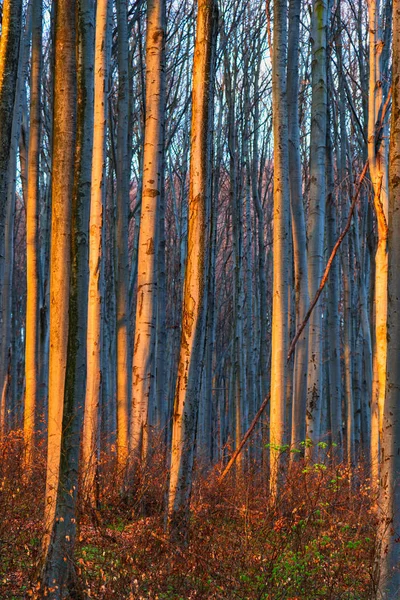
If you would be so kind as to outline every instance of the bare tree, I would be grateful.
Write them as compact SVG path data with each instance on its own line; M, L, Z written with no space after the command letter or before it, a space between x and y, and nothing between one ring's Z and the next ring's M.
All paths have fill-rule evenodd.
M210 138L210 124L214 70L214 46L216 19L216 6L213 0L199 0L198 8L196 38L193 69L190 181L188 215L188 235L182 318L182 327L178 374L174 403L174 411L172 435L171 462L168 502L168 519L170 532L174 537L181 532L186 533L186 528L191 494L194 447L199 394L204 353L204 339L206 300L206 258L207 248L204 236L206 228L206 210L210 192L211 157Z
M287 371L286 362L288 343L288 259L290 199L289 184L288 116L287 109L286 76L287 44L287 0L274 0L273 75L272 80L273 102L274 155L274 264L272 320L270 429L270 493L276 499L278 492L279 459L282 455L282 448L285 442L285 415Z

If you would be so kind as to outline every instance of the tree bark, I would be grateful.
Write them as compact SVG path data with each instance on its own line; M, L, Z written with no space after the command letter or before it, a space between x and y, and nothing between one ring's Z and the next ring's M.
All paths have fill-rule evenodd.
M137 295L133 361L130 457L134 471L149 459L149 397L154 394L155 374L155 352L157 305L157 266L159 235L157 235L161 195L163 195L164 175L165 77L165 40L166 32L164 0L149 0L147 11L146 60L146 116L144 144L142 198L138 258Z
M31 71L30 100L30 126L28 164L28 191L26 208L27 236L27 297L26 320L25 374L24 445L25 443L24 468L27 472L31 471L34 456L35 434L37 411L39 378L38 363L39 337L39 303L40 299L39 280L39 178L41 139L41 96L42 74L42 0L34 0L32 10L32 48Z
M400 238L399 234L400 224L400 4L399 0L393 0L393 60L392 64L393 98L390 134L389 177L388 283L387 360L386 395L384 406L380 458L379 518L378 537L380 560L379 597L385 600L391 600L397 596L400 588L400 572L398 567L400 560L400 545L398 541L400 533L400 370L399 362L400 346L400 279L398 275L400 262Z
M287 78L289 146L290 194L291 208L296 301L296 329L303 320L309 304L306 231L302 189L302 177L300 153L299 104L299 33L301 0L291 0L289 6L288 63ZM305 422L307 391L308 337L308 326L306 326L296 346L294 365L291 444L294 445L305 440ZM291 458L297 455L293 452Z
M3 5L2 24L0 43L0 329L3 335L3 324L7 317L3 312L6 307L4 303L3 294L8 292L5 284L5 239L6 233L8 205L8 185L12 126L16 93L22 14L22 0L5 0ZM7 341L7 337L2 335L1 344L1 356L2 360L0 366L0 437L5 433L5 420L6 384L8 376L7 358L9 351L9 345Z
M274 148L274 210L273 243L274 252L273 273L272 336L270 426L270 492L273 499L277 497L279 489L279 477L280 459L285 441L285 416L287 368L286 363L288 340L288 275L289 219L290 201L289 178L288 137L288 122L286 84L287 39L287 0L274 0L274 29L272 71L273 116Z
M82 464L84 479L83 496L93 507L96 503L96 487L97 459L99 448L99 415L102 386L102 325L104 290L103 224L105 205L105 187L106 139L109 44L111 7L109 0L98 0L96 10L96 18L94 78L94 119L92 176L90 206L89 247L89 283L88 306L87 351L87 378L82 450Z
M116 266L116 301L117 371L117 452L118 468L121 475L125 477L128 458L129 403L130 399L129 380L129 278L128 232L129 194L130 166L128 156L128 123L129 95L128 58L129 52L127 22L127 0L117 0L118 61L118 100L117 109L118 113L117 136L117 162L116 166L117 184Z
M210 193L211 161L210 134L213 92L214 60L213 44L216 34L217 9L213 0L198 0L197 26L193 65L190 183L188 218L188 247L184 286L181 344L174 405L170 477L168 499L168 520L169 530L172 537L186 534L191 492L195 437L199 394L204 353L204 337L206 306L206 258L208 249L205 244L204 233L206 229L206 209Z
M385 396L386 374L387 338L387 291L388 263L387 246L388 224L388 171L387 158L384 144L377 150L376 142L378 133L376 126L383 103L382 68L382 56L383 44L380 20L379 0L369 0L368 6L369 16L369 58L370 64L368 118L368 150L369 166L374 195L374 205L377 219L378 243L375 258L375 314L374 375L375 383L371 402L373 415L375 412L378 418L372 421L375 429L372 436L371 459L373 484L377 485L379 477L379 440L382 429L382 424ZM375 431L378 425L379 432Z
M311 118L310 157L310 181L308 227L308 255L309 297L313 298L319 285L323 270L324 236L326 192L326 176L325 172L327 115L327 0L314 0L312 18L312 95ZM321 404L322 398L322 325L322 305L318 304L311 315L309 326L307 403L306 430L307 438L316 443L319 437ZM309 446L306 453L310 456L314 453L313 447Z
M50 598L61 599L67 594L77 594L73 557L76 532L76 503L78 488L78 468L81 424L86 385L86 338L88 295L88 219L89 215L93 134L93 124L94 0L80 0L76 4L66 0L58 0L56 7L55 40L54 129L52 199L51 299L50 318L51 333L50 350L49 427L43 574L42 583Z
M74 180L74 163L76 136L76 59L75 1L60 0L56 3L54 98L53 129L54 133L52 157L52 231L50 285L50 333L49 388L48 437L45 506L45 534L43 542L43 549L46 556L50 543L55 516L60 462L65 380L67 356L68 312L70 285L71 210Z

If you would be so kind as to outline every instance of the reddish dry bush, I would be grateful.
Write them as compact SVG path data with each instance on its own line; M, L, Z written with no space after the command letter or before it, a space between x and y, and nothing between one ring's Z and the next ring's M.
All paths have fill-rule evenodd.
M361 466L350 474L344 465L306 465L300 459L283 475L282 489L276 502L271 502L266 489L266 478L259 468L248 469L245 476L233 473L220 485L218 481L219 467L208 473L200 468L194 484L188 544L184 548L169 542L164 533L164 502L167 481L163 449L161 445L136 486L135 494L121 498L119 480L115 473L115 460L102 457L99 481L100 505L96 520L81 505L80 512L80 528L76 552L77 571L88 596L102 600L123 599L252 599L257 600L366 599L374 597L374 555L376 522L369 483ZM42 501L44 490L44 462L42 453L35 469L35 484L24 483L20 477L22 446L20 434L10 437L1 448L2 514L8 517L1 522L0 537L3 549L1 565L2 598L22 598L31 584L41 533Z

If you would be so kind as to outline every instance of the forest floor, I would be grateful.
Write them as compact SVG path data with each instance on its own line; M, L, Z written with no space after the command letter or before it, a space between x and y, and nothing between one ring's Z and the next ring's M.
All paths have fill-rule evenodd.
M171 600L205 599L278 600L350 599L357 600L373 598L375 589L374 562L375 553L376 509L368 479L361 467L352 473L351 484L346 466L320 463L306 467L300 460L286 475L278 501L272 506L268 499L265 479L259 473L247 473L245 477L231 476L219 486L217 468L206 476L198 470L193 495L188 544L184 548L169 542L165 536L163 510L165 496L166 476L160 460L155 460L133 502L122 501L110 465L104 465L99 483L101 508L94 514L80 506L79 525L75 564L86 597L104 600L166 599ZM0 448L0 600L35 597L35 566L39 557L42 529L45 465L43 456L39 454L31 483L23 481L21 462L21 435L14 433Z

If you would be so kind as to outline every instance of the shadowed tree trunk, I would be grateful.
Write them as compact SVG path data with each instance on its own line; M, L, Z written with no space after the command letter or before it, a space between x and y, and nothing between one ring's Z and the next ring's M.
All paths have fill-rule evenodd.
M309 305L306 232L302 188L302 177L300 153L299 106L299 33L301 0L291 0L289 6L288 61L287 80L288 112L289 142L290 198L291 207L296 301L296 329L301 324ZM307 387L308 341L308 326L306 326L296 346L294 362L291 445L293 445L305 440L305 423ZM292 453L291 458L295 457L297 453Z
M3 313L4 306L3 295L6 291L4 284L5 264L5 238L7 218L9 165L10 161L10 150L15 99L17 81L18 63L22 18L22 0L5 0L3 4L0 46L0 329L2 333L1 346L0 377L0 437L5 433L5 414L6 390L8 374L8 351L7 336L3 335L3 324L5 317Z
M308 227L308 256L309 294L310 298L314 297L323 273L324 261L324 241L326 186L325 161L326 157L327 99L327 0L314 0L312 18L312 95L311 118L310 155L310 181ZM311 315L309 324L308 368L306 430L307 438L316 443L319 437L323 380L322 357L322 304L318 303ZM307 455L313 454L312 446L308 446Z
M74 180L74 165L76 134L76 59L75 1L59 0L56 5L55 40L54 106L53 121L52 186L52 237L50 267L50 338L49 383L48 437L45 507L45 535L43 543L46 560L50 544L55 517L60 461L66 365L67 360L68 314L70 283L70 268L71 210Z
M340 280L339 276L340 266L339 261L335 260L332 265L328 282L327 299L327 320L329 388L329 401L331 436L332 443L337 445L335 454L340 461L343 457L342 412L341 408L342 390L340 354L340 319L339 314ZM334 182L333 151L331 137L331 114L328 106L327 151L327 186L328 190L327 199L327 239L328 253L331 253L337 238L337 206L335 201Z
M118 93L117 156L116 172L117 176L117 208L116 245L116 302L117 372L117 451L118 467L121 475L125 474L128 459L129 391L129 276L128 233L129 193L130 167L128 156L128 124L129 94L128 60L129 52L127 22L127 0L117 0L118 61Z

